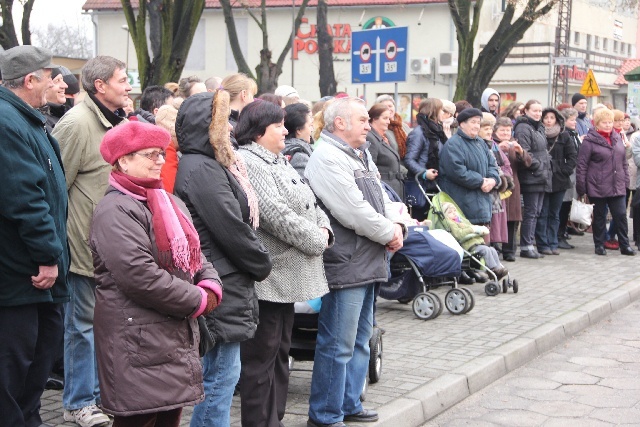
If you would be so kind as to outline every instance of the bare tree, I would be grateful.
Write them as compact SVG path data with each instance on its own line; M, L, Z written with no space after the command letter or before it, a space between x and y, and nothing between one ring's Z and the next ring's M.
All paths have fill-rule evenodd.
M12 14L14 0L0 0L0 8L2 23L0 26L0 45L6 50L19 45L15 25ZM23 13L21 25L22 44L31 45L31 34L29 26L30 18L35 0L19 0L19 2L23 8Z
M89 38L87 28L80 24L74 26L66 23L59 25L50 23L46 28L36 28L33 32L34 40L38 45L51 50L54 55L72 58L89 58L92 53L92 40Z
M317 13L317 27L318 43L319 65L319 85L321 97L333 95L337 92L337 82L335 78L335 74L333 64L333 50L334 52L333 38L329 32L327 26L328 4L326 0L318 0Z
M232 0L220 0L224 16L231 49L239 71L253 78L257 81L258 89L258 93L274 92L278 85L278 78L282 73L283 65L287 55L291 48L292 42L300 26L303 15L309 0L303 0L299 7L297 15L294 22L294 27L287 42L275 63L272 60L272 52L269 47L266 6L266 0L261 0L260 15L259 19L249 6L244 6L248 13L258 26L262 33L262 48L260 52L260 64L255 68L256 74L252 73L241 50L237 35L233 13L233 7Z
M150 85L161 85L170 81L177 81L182 74L195 32L204 10L205 0L139 0L137 15L134 11L131 0L120 0L121 2L135 49L141 86L143 90ZM151 45L151 56L148 48L147 37ZM149 32L147 35L147 16L149 20Z
M474 64L474 44L479 25L480 15L484 0L476 0L474 5L470 0L448 0L450 12L457 31L457 35L459 56L455 100L465 99L475 106L479 106L482 91L488 86L495 73L502 64L512 49L523 37L525 33L533 24L537 20L550 12L558 0L506 0L506 6L501 20L493 35L479 54ZM516 10L519 6L523 7L521 14L516 19Z

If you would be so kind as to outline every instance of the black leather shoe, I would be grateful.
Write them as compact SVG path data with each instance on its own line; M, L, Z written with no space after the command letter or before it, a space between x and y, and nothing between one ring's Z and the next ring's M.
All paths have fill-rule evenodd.
M330 424L324 424L317 422L316 422L309 418L307 422L307 427L348 427L343 422L339 422Z
M542 258L545 256L537 252L532 250L524 250L520 252L520 257L523 258L535 259Z
M629 247L621 248L620 251L622 255L634 256L637 253L631 248L633 247L627 246Z
M563 240L559 240L558 244L558 248L563 249L573 249L576 247L573 245L569 244L566 240L562 239Z
M544 249L539 251L538 250L538 254L549 255L553 255L553 251L550 249Z
M488 276L478 271L469 271L468 274L470 277L474 278L476 282L480 283L484 283L488 281Z
M476 283L475 279L471 277L465 272L463 271L460 276L458 280L459 283L462 284L467 285L471 285Z
M604 256L607 255L606 249L602 246L599 246L595 248L595 253L596 255L600 255Z
M584 234L584 232L576 229L572 227L568 227L567 229L567 233L571 235L579 236L583 236Z
M362 409L364 410L356 414L346 415L344 417L344 421L349 422L373 422L378 421L379 417L377 412L373 410L367 409Z
M504 254L503 256L503 260L506 261L511 262L515 262L516 260L515 255L510 253L508 254Z

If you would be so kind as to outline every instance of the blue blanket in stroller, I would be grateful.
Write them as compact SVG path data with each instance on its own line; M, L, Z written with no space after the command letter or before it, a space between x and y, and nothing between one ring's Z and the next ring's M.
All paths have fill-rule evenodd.
M413 270L404 268L400 269L393 267L406 261L406 257L411 259L420 271L423 277L435 278L448 277L458 277L461 273L461 261L458 252L433 237L428 231L427 227L419 226L409 227L408 236L402 248L394 256L391 260L391 276L387 282L381 284L380 297L387 299L401 299L407 297L411 298L420 291L421 285Z

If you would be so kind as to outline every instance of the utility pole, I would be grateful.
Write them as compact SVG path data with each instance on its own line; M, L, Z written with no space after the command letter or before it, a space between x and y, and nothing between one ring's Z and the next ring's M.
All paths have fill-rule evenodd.
M558 22L556 30L555 52L554 53L556 57L565 57L569 56L569 48L571 32L571 20L572 0L559 0L558 5ZM568 75L566 66L562 77L561 74L561 67L555 65L553 75L553 85L551 101L554 107L561 103L568 102Z

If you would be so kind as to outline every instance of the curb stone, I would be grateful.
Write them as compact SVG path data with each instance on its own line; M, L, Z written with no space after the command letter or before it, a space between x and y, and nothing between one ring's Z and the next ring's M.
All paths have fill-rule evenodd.
M521 336L506 343L485 355L456 368L453 372L434 379L421 387L379 408L380 420L369 425L379 427L419 426L460 402L474 393L554 347L573 335L598 322L610 314L623 308L640 298L640 282L627 282L619 287L577 308L527 332ZM421 413L416 409L421 406Z

